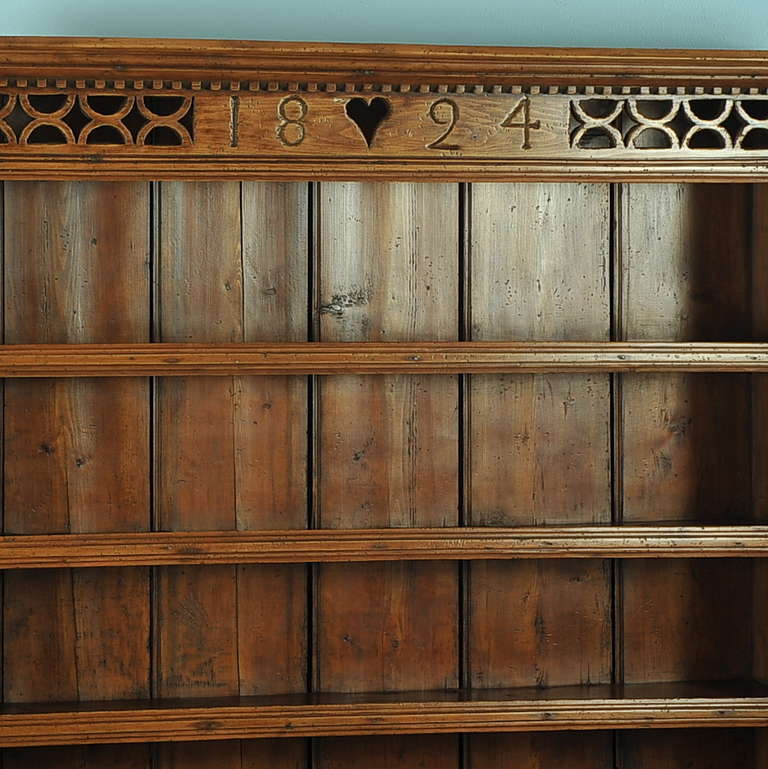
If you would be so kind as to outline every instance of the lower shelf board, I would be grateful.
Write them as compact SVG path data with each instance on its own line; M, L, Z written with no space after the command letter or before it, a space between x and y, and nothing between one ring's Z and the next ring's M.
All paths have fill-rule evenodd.
M752 682L707 682L561 687L541 689L471 690L444 692L372 694L327 694L232 698L220 700L177 700L56 704L7 704L0 712L0 747L15 747L78 744L218 740L222 739L436 733L537 731L705 727L768 727L768 685Z
M719 371L764 372L768 366L768 344L761 342L570 342L517 342L330 342L196 344L192 343L94 344L52 345L48 344L0 345L0 376L10 378L147 376L315 375L354 374L417 374L625 372L664 371L714 372Z

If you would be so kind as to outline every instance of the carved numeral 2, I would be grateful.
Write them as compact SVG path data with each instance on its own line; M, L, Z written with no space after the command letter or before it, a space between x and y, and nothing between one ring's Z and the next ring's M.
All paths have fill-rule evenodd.
M306 128L304 123L308 110L308 106L305 100L298 96L288 96L281 100L278 106L278 116L280 120L277 130L277 137L284 146L296 146L302 143L306 134Z
M540 129L541 125L539 120L530 121L530 102L529 97L525 96L520 99L512 110L500 125L504 128L523 128L523 141L521 148L525 150L531 149L530 136L531 129ZM519 122L512 122L521 115L523 119Z
M429 110L429 116L432 121L438 125L447 125L447 127L439 137L425 146L429 149L440 149L453 150L461 148L456 144L445 144L444 142L454 129L459 117L459 108L455 101L448 98L443 98L431 103Z

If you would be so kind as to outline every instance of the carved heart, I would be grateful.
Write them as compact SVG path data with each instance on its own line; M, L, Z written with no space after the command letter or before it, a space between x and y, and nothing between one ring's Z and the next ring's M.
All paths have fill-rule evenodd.
M382 97L375 97L367 101L360 97L355 97L346 102L345 109L346 115L358 128L366 142L367 146L370 148L377 130L390 113L390 103Z

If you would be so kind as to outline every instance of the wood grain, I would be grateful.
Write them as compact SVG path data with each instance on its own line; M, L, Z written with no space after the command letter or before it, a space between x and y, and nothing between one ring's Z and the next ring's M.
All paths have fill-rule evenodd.
M364 739L347 737L343 738L323 738L315 741L319 751L316 769L343 769L364 765L370 769L402 769L404 760L409 761L408 766L422 767L439 766L441 761L445 761L445 737L441 735L417 735L400 737L395 739L389 736L372 736Z
M5 38L0 59L0 87L7 96L65 95L74 103L79 97L124 96L153 100L158 96L193 100L193 118L175 146L144 144L134 126L125 144L89 144L78 128L59 121L62 143L40 146L17 134L12 121L5 128L1 159L6 179L138 179L292 181L304 180L477 181L631 181L641 174L645 180L765 180L768 150L764 139L751 149L740 144L742 122L727 120L723 130L737 132L718 148L690 149L686 120L671 125L675 145L667 150L646 143L636 149L625 135L621 147L583 150L572 138L573 101L620 98L674 102L707 99L731 103L764 99L768 78L768 59L763 51L669 51L633 49L541 49L244 42L46 38ZM381 129L382 141L365 141L346 111L353 99L364 112L373 98L390 101ZM286 143L280 141L280 105L284 99L303 99L306 107L300 121L311 128ZM434 118L433 105L445 106L447 99L457 106L456 129L462 140L435 144L447 120ZM531 137L520 136L514 111L521 97L531 100ZM695 115L686 119L697 128L703 124ZM101 121L113 127L119 117ZM45 115L48 126L59 119ZM622 125L631 111L624 107Z
M20 184L5 186L5 340L11 343L122 343L147 341L149 296L148 270L149 198L145 184ZM149 529L149 409L147 380L128 378L117 380L96 379L19 381L5 383L5 531L11 533L138 531ZM149 695L149 585L147 569L106 569L17 572L5 577L4 697L7 702L135 698ZM128 769L148 766L146 750L140 748L104 749L96 753L76 749L35 756L15 753L5 756L4 769L58 768L70 760L77 767Z
M754 185L751 191L752 217L752 260L751 264L752 338L757 340L768 338L768 240L768 188L764 185ZM765 436L768 425L768 378L762 375L752 375L751 403L752 470L753 519L757 522L768 520L768 473L765 469L768 461L768 441ZM765 599L768 594L768 568L761 560L754 563L752 614L754 627L753 648L754 667L752 676L761 681L768 681L768 610ZM764 732L758 738L758 751L763 762L768 761L768 737Z
M607 340L610 328L608 270L609 221L608 188L601 185L475 185L471 192L469 327L473 340ZM469 452L468 519L473 525L529 525L609 522L611 517L609 443L609 380L607 375L606 374L472 376L468 385ZM491 561L473 564L470 572L468 661L469 681L474 688L608 682L611 676L610 571L607 562ZM493 737L491 746L478 737L470 740L473 767L492 769L505 739ZM602 749L594 744L592 766L608 766Z
M335 80L356 83L372 83L401 78L403 82L471 82L550 85L554 79L563 78L587 84L620 85L671 79L678 83L720 80L734 83L740 79L755 87L768 86L768 57L763 51L600 48L582 48L478 46L436 46L417 44L382 44L243 41L201 39L29 37L4 37L1 77L33 77L57 75L68 78L118 80L125 79L213 81L221 86L231 80L244 80L255 75L264 80ZM56 69L51 74L41 72L46 69Z
M566 758L568 769L594 769L598 766L611 766L613 759L612 735L608 732L556 732L550 733L468 735L473 766L502 767L513 767L517 769L561 769Z
M602 731L613 729L671 729L719 727L764 727L768 719L768 701L764 685L703 683L689 684L652 684L629 686L592 686L382 694L365 696L350 694L231 698L167 702L147 701L50 706L6 706L0 715L0 745L7 747L105 742L119 743L193 740L197 743L245 738L398 735L391 738L391 746L403 735L523 732ZM421 756L428 755L428 748L418 747ZM205 748L195 744L201 755L205 755ZM416 749L417 739L407 742Z
M88 534L0 536L0 569L38 569L109 566L272 563L368 562L412 560L587 559L602 558L768 558L768 526L750 526L573 526L475 527L297 530L177 532L156 532L144 534ZM756 605L755 617L761 616Z
M624 317L620 320L623 339L645 341L743 341L751 338L749 305L746 301L749 276L747 188L741 186L627 185L622 192L622 252L624 259L621 286ZM665 375L624 376L622 385L623 459L623 511L624 521L673 520L715 523L750 519L751 493L749 475L749 379L744 376ZM726 247L730 254L728 270L722 271L722 251ZM663 227L648 224L663 220Z
M699 765L714 769L754 769L762 765L756 762L755 739L764 730L682 730L621 733L621 740L625 753L624 769L644 769L649 766L659 769L684 769ZM705 764L693 764L697 759L692 756L692 746L695 746L695 756L700 753Z
M458 189L447 185L323 185L320 195L320 332L324 341L387 341L455 338L458 325ZM322 380L319 391L318 522L321 527L441 526L458 523L458 443L457 384L454 377L342 377ZM420 564L406 562L388 565L323 566L318 572L315 651L317 686L320 691L417 690L457 686L458 571L448 563ZM446 739L439 762L422 764L427 769L446 769L458 762L456 740ZM423 752L414 741L406 745L393 740L389 748L409 764Z
M742 186L628 185L621 189L620 248L623 262L618 280L622 310L619 325L623 340L740 341L752 338L750 322L749 190ZM750 464L750 379L743 375L718 376L670 373L646 376L622 375L620 414L623 520L629 523L659 519L703 523L739 521L751 519L752 495ZM752 569L750 563L677 561L651 563L639 561L622 563L623 604L621 657L625 682L699 679L702 675L727 678L751 676L752 620ZM625 762L631 766L660 762L674 766L670 745L632 742L624 747ZM710 759L712 754L703 744L688 744L687 761ZM723 247L729 250L726 270L721 255Z
M768 59L764 52L578 50L42 38L5 40L0 53L0 159L4 180L51 180L51 184L5 182L2 375L5 379L3 589L2 769L341 769L345 767L453 769L588 767L754 769L768 763L768 676L765 545L768 336L766 191L732 182L768 180ZM62 144L29 144L23 116L62 98L81 112L103 95L128 103L181 144L162 147L112 113L94 121L123 128L124 144L87 144L88 131L47 112L43 136L64 128ZM672 147L633 147L639 125L668 102L683 116L661 122ZM693 128L707 127L695 110L723 102L722 149L692 149ZM171 99L188 105L187 127L146 111ZM616 144L606 150L578 139L593 123ZM585 107L622 114L611 127ZM652 184L661 181L727 181L727 185ZM138 184L141 180L186 179L191 184Z
M302 339L306 333L306 188L299 185L198 184L161 187L160 264L160 337L174 341L239 342L251 339ZM206 378L161 380L158 392L158 523L161 529L224 530L306 526L306 388L302 379ZM157 694L167 697L302 692L306 684L306 580L302 566L221 566L159 569L157 585ZM241 767L246 748L231 741L207 757L192 744L162 747L159 760L162 767L206 767L210 761ZM297 766L303 759L303 744L290 742L280 753L285 766ZM275 452L274 435L286 436Z
M0 350L0 375L9 378L56 378L154 375L166 377L256 375L280 376L293 375L372 374L543 373L668 372L764 372L768 366L768 345L763 343L511 342L328 343L312 342L277 344L172 344L156 343L141 345L9 345Z

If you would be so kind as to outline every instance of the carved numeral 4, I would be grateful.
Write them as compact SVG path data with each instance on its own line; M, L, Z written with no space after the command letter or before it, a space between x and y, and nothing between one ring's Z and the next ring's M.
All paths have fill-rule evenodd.
M521 128L523 131L523 141L521 148L525 150L531 149L530 136L531 129L540 129L541 125L539 120L531 121L530 109L531 111L530 101L528 97L524 95L517 103L500 125L504 128ZM517 118L518 122L514 122Z

